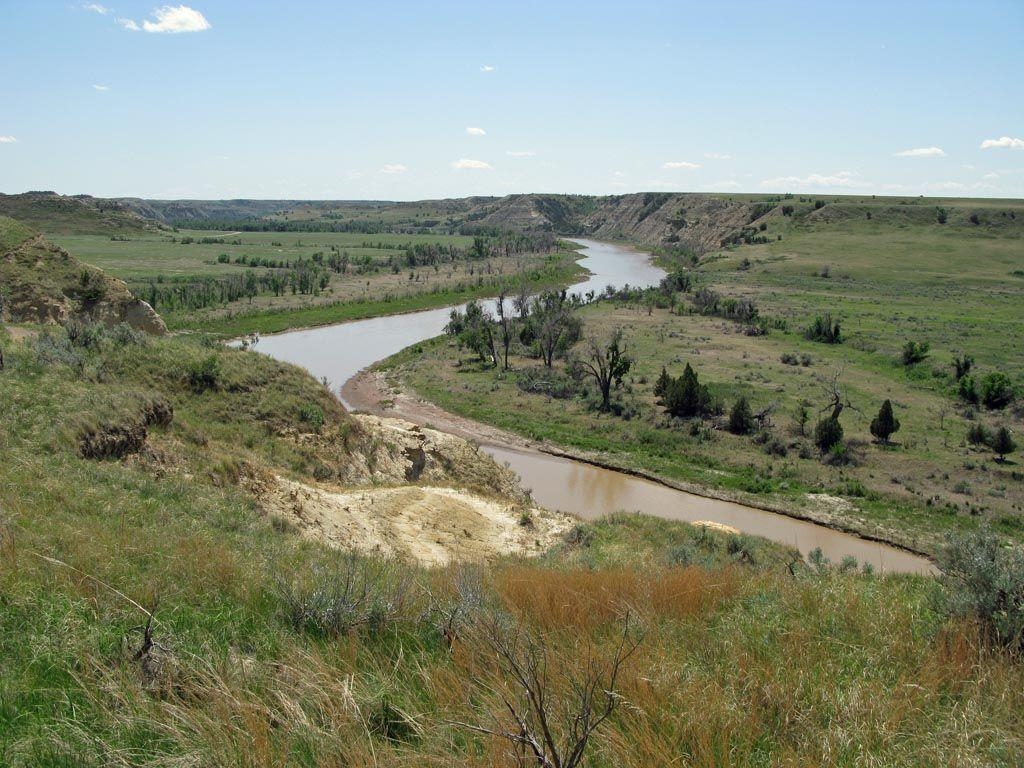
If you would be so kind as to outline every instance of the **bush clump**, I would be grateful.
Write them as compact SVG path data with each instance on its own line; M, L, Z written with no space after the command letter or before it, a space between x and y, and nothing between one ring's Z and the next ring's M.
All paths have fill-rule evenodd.
M830 344L840 344L843 339L839 320L833 320L829 312L824 315L816 317L814 321L805 331L805 338L811 341Z
M220 362L216 355L212 355L202 360L191 363L187 368L186 376L189 387L196 393L201 393L208 390L218 390L221 373Z
M1003 409L1014 400L1014 389L1009 377L1000 372L995 371L987 374L982 378L980 388L980 400L988 409Z
M953 533L948 537L945 545L938 555L937 563L941 573L942 601L945 610L951 617L972 619L978 622L984 637L990 644L1019 654L1024 647L1024 556L1019 549L1004 547L995 533L985 525L977 531L965 534Z
M844 434L843 428L838 420L832 417L828 417L818 422L815 429L814 437L815 443L822 453L827 453L831 451L836 447L842 445Z
M908 340L903 347L901 355L902 362L904 366L910 366L922 362L928 357L930 346L929 342L920 342L912 340Z

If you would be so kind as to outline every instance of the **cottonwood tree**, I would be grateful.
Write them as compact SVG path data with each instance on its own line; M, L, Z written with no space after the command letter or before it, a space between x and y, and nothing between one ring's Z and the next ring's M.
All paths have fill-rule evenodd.
M497 667L498 681L493 683L479 682L480 687L500 700L502 715L494 715L492 724L452 723L460 727L509 741L516 765L544 768L577 768L582 765L590 738L620 705L621 698L616 689L623 668L637 650L642 640L627 613L617 645L603 657L593 646L582 649L582 657L577 660L556 657L544 635L531 632L507 617L492 615L479 621L475 629L483 646Z
M615 329L607 341L601 342L593 338L588 339L586 354L575 359L574 366L586 376L593 378L597 384L601 395L601 411L608 411L610 404L611 388L621 386L622 378L628 373L634 361L626 351L621 329Z
M582 329L582 321L573 313L573 303L565 291L547 291L534 298L530 305L529 318L522 337L525 343L535 345L545 366L551 367L556 356L562 354L570 348L579 340Z
M466 305L464 314L455 309L451 311L449 322L444 329L447 334L456 337L460 345L467 347L477 353L481 361L489 360L497 367L498 362L496 345L493 330L493 320L488 311L475 301L471 299Z
M503 351L503 366L505 370L509 370L509 351L514 339L514 331L515 321L506 308L507 290L503 285L495 301L495 308L496 322Z

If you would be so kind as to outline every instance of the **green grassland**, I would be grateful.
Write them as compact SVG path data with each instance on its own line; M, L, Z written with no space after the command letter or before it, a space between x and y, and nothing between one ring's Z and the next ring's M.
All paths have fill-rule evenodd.
M300 370L247 351L225 349L188 336L145 340L118 332L72 344L61 329L16 341L0 327L7 362L0 375L0 760L13 768L129 766L515 766L506 742L457 724L514 727L500 697L517 685L509 669L496 661L493 637L516 638L545 654L544 690L556 738L568 731L579 683L614 659L627 611L629 636L640 641L614 685L621 704L595 734L586 753L591 766L720 765L1011 765L1020 759L1024 729L1024 666L981 644L976 628L936 611L936 582L924 577L875 576L842 569L787 568L791 554L765 542L638 516L619 516L583 527L540 559L429 569L356 557L304 540L283 523L261 515L239 478L251 464L306 481L360 448L353 421L323 387ZM171 423L151 425L145 449L123 459L87 460L77 450L83 431L122 423L156 402L173 407ZM189 367L213 357L219 368L217 388L198 391L189 383ZM340 586L352 575L368 601L347 614ZM324 413L323 433L315 439L300 413L312 404Z
M680 296L681 313L625 302L603 302L580 311L588 333L600 338L621 327L636 362L619 397L629 419L596 412L586 397L567 401L520 391L517 371L497 373L442 339L399 354L386 365L400 381L448 409L541 440L597 454L609 462L798 513L813 511L808 492L843 496L851 503L836 514L844 526L930 551L943 532L989 519L1006 534L1024 539L1024 478L1020 460L997 463L990 451L964 441L970 424L1008 425L1021 442L1024 426L1020 404L995 412L958 403L951 361L955 354L972 354L977 375L1002 370L1024 393L1024 204L984 202L979 224L970 223L968 211L939 225L936 200L903 205L860 199L830 203L819 210L797 201L794 217L774 212L763 218L769 242L711 251L691 270L697 287L711 287L725 297L752 298L772 328L768 336L752 337L731 320L689 313L690 299ZM727 407L743 394L755 410L773 406L767 442L777 453L769 456L763 444L726 432L722 418L715 429L696 429L666 417L651 391L663 366L674 376L689 362ZM841 420L858 456L855 466L827 467L794 425L793 414L802 403L811 412L811 430L826 402L821 382L837 372L856 411L847 408ZM873 445L868 426L884 399L891 399L902 426L893 446ZM805 340L802 330L825 311L840 319L846 341L833 346ZM928 342L932 347L926 361L905 367L899 355L907 340ZM786 353L811 358L810 366L782 364ZM540 361L518 356L514 368L538 367ZM662 257L667 267L680 263L667 251Z
M571 250L562 247L553 252L497 255L482 260L449 262L437 266L406 267L405 249L419 244L465 248L473 244L473 237L456 235L251 232L226 232L207 230L182 230L174 232L121 233L113 236L83 235L57 235L54 240L84 261L126 281L136 295L149 300L155 292L175 285L244 277L248 271L261 275L286 272L277 268L251 265L249 261L291 263L334 251L352 264L344 273L331 273L329 283L314 295L287 291L277 296L265 291L252 297L198 308L153 302L172 330L200 330L232 335L280 330L437 307L494 294L502 284L525 282L534 289L569 284L582 273Z

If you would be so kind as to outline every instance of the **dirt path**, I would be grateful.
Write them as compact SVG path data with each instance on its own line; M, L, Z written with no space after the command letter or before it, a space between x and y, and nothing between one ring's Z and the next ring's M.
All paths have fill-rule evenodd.
M483 444L510 448L539 450L535 444L518 435L449 412L436 405L403 391L397 392L391 389L382 373L364 370L346 382L341 389L342 398L355 409L379 416L402 418L411 422Z

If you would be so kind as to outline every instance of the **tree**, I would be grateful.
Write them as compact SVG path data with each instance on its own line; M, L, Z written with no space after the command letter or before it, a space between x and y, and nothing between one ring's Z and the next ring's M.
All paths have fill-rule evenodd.
M672 380L668 374L666 368L663 366L661 373L655 383L653 389L653 393L655 397L660 399L664 397L667 390Z
M626 352L621 329L615 329L607 343L600 343L593 338L588 341L586 357L577 358L576 363L585 375L592 377L597 383L601 396L601 411L609 410L611 388L621 386L621 381L631 368L633 360Z
M688 362L681 376L672 380L666 390L663 400L666 409L670 415L683 418L691 418L704 414L710 406L711 401L710 394L706 386L700 384L696 373Z
M477 353L481 361L486 361L489 357L495 367L498 363L497 352L492 328L493 321L489 313L474 300L470 300L466 305L464 313L459 313L458 309L452 309L449 322L444 329L447 334L456 337L460 345L468 348Z
M831 411L830 418L838 423L840 417L843 411L847 407L859 413L859 409L854 406L842 388L840 382L843 372L843 368L838 368L833 371L831 379L819 379L827 399L827 404L822 408L821 412Z
M920 342L908 340L905 344L902 350L902 361L905 366L909 366L924 361L928 356L930 346L928 342Z
M1014 400L1014 389L1009 377L1000 372L995 371L987 374L981 381L980 397L983 404L990 409L1002 409Z
M957 381L959 381L970 372L974 362L974 358L964 353L962 356L954 357L952 364L955 370L955 377Z
M836 446L842 444L844 433L843 429L839 421L833 417L829 417L819 421L815 429L815 442L819 449L824 453L829 451Z
M886 399L882 405L876 417L870 422L870 433L883 443L889 443L890 436L899 430L901 426L899 420L895 418L890 400Z
M528 322L529 326L528 338L535 344L545 366L551 367L555 357L564 353L579 340L582 329L582 322L573 312L572 303L565 290L560 291L546 291L535 298L532 303Z
M509 313L506 306L507 294L506 288L502 287L495 301L495 310L500 337L503 350L504 369L509 370L509 352L514 336L514 330L515 320Z
M734 405L730 413L728 429L731 433L738 435L747 435L754 429L754 418L750 407L746 397L741 396Z
M995 453L998 454L1000 462L1005 462L1006 455L1014 452L1017 447L1007 426L1003 426L992 436L990 446Z

